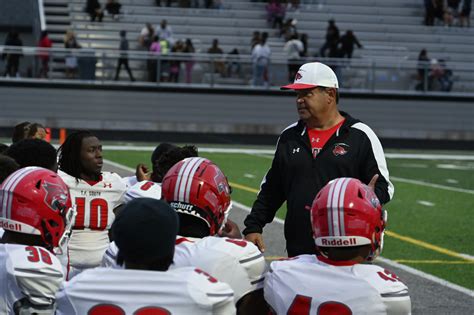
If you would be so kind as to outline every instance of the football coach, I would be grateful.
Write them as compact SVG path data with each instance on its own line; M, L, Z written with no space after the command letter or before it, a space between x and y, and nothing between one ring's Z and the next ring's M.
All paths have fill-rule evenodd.
M339 95L338 91L339 85L336 75L327 65L317 62L303 64L297 73L293 84L286 85L281 89L293 89L296 94L296 104L299 121L287 127L280 135L271 167L263 179L259 193L250 213L244 221L245 227L243 233L246 239L254 243L264 252L265 247L262 235L264 226L273 220L276 212L286 200L287 210L284 228L288 257L304 254L312 254L316 252L310 221L310 209L314 198L321 188L334 178L349 177L356 178L373 188L382 205L389 202L394 195L394 188L390 180L383 149L379 139L370 127L346 113L338 110Z

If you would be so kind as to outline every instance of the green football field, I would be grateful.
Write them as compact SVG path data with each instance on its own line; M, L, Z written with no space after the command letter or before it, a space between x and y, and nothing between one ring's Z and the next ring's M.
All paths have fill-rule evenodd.
M474 163L470 152L471 159L461 159L467 152L457 153L442 152L442 154L458 155L459 160L447 159L438 159L435 154L429 159L387 158L392 183L395 185L395 195L392 201L385 206L389 214L383 257L393 260L431 274L470 289L474 289ZM261 181L270 165L273 156L266 154L212 153L201 152L200 156L208 158L215 162L226 174L233 188L233 199L247 206L251 206L255 198ZM104 152L104 158L133 168L139 162L149 162L150 151L107 151ZM286 210L284 205L277 214L283 220ZM428 153L424 151L414 152L409 153Z

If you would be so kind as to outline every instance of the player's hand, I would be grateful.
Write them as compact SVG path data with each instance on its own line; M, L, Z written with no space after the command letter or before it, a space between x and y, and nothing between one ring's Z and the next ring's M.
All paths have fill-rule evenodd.
M375 190L375 185L379 177L378 173L377 175L376 173L372 178L368 185L370 189L371 188L374 192Z
M242 239L242 235L238 226L236 223L229 219L227 219L227 221L224 227L218 233L220 237L225 237L238 239Z
M135 174L137 178L138 181L150 180L150 177L148 168L143 164L138 164L136 168L136 172Z
M265 252L265 245L263 241L263 238L261 233L250 233L245 236L245 238L246 240L255 244L263 254L264 250Z

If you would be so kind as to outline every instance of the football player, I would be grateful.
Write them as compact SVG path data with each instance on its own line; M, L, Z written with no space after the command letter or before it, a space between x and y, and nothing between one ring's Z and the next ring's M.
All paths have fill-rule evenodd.
M12 144L4 154L14 159L20 166L20 167L35 166L46 168L55 172L57 171L57 158L56 149L52 145L47 142L43 140L37 139L24 139Z
M65 247L75 212L71 205L71 201L68 188L58 175L52 171L37 167L26 167L18 170L10 175L0 186L0 225L5 231L0 243L0 314L54 314L55 295L63 279L63 270L58 258L52 253L59 253Z
M190 314L196 315L227 314L235 314L235 309L232 289L227 284L219 282L204 271L194 267L170 268L173 259L179 223L178 217L174 210L164 201L148 198L137 198L126 204L113 223L112 233L118 248L117 262L125 267L122 269L112 269L98 268L86 270L65 284L57 296L58 304L57 314L87 314L91 315L104 314Z
M88 131L79 131L70 134L59 149L59 174L70 189L73 204L77 207L77 214L68 248L68 255L62 258L62 262L68 266L70 272L67 276L67 280L82 270L99 266L103 255L109 244L108 231L115 219L114 209L123 202L123 197L126 187L118 173L102 172L103 161L102 152L102 146L98 138Z
M231 286L234 291L238 314L266 314L266 305L263 298L263 275L266 269L265 258L255 245L242 239L236 239L224 237L217 237L224 227L231 208L231 189L225 176L215 164L204 158L195 157L185 159L174 165L164 176L162 184L162 191L163 197L179 215L180 219L179 237L176 242L176 252L173 263L177 266L196 266Z
M179 235L176 241L176 249L174 259L174 266L196 266L207 272L221 281L229 284L235 292L235 301L239 314L265 314L267 309L263 296L263 276L266 266L263 255L254 244L241 239L219 237L224 227L231 207L230 188L226 178L219 168L208 159L194 157L184 159L172 167L166 174L162 183L161 191L147 194L148 197L159 198L163 197L176 211L180 218L180 224ZM117 244L111 243L103 258L102 266L120 268L117 264ZM132 195L137 198L154 188L145 182L146 192L137 186Z
M20 167L16 161L13 158L0 154L0 184L11 174L15 171L19 169Z
M128 176L122 178L127 187L130 187L134 185L138 182L142 180L146 180L150 179L149 169L143 164L141 163L136 166L136 175ZM151 158L151 164L154 168L155 163L167 152L173 149L178 148L174 145L169 143L164 143L159 144L152 153Z
M271 263L269 272L265 275L265 298L275 314L352 314L411 314L411 302L406 285L393 273L383 268L369 263L379 255L383 246L383 236L386 223L386 215L372 189L354 178L339 178L330 182L317 194L311 209L311 219L316 249L319 255L302 255Z

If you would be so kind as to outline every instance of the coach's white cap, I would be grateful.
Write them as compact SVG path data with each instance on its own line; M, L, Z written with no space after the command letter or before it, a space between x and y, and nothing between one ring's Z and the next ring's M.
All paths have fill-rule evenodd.
M335 88L339 88L337 78L335 74L331 68L324 64L319 62L313 62L311 63L307 63L301 66L296 74L295 79L293 84L286 85L281 87L281 89L291 89L296 90L313 88L318 86L323 87Z

